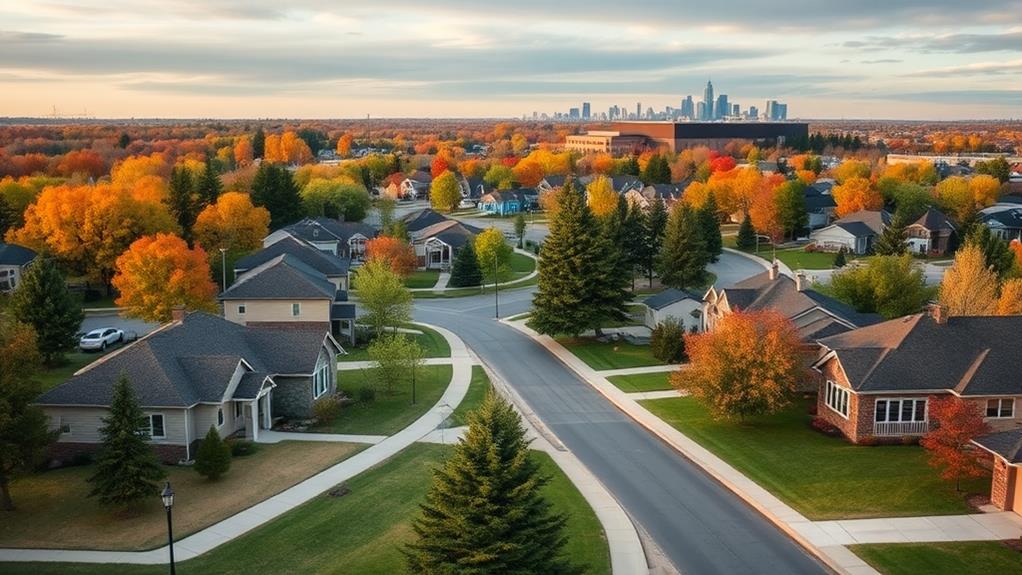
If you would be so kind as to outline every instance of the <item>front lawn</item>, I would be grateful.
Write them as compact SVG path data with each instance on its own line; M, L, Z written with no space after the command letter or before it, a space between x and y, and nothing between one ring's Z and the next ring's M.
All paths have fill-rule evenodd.
M440 465L452 448L438 445L415 444L381 465L345 482L350 492L341 497L322 495L256 529L201 556L178 564L180 573L260 573L389 574L406 572L401 547L413 540L414 535L410 525L432 481L432 470ZM586 574L610 575L609 551L601 525L586 501L546 454L532 451L551 480L542 490L555 510L568 516L566 554L576 562L587 565ZM39 563L9 563L3 565L5 572L39 575L158 575L167 573L167 566Z
M520 253L514 252L511 256L510 263L511 271L515 273L515 274L526 275L535 271L536 265L536 260L530 257Z
M450 415L449 422L451 427L466 425L468 413L479 407L492 387L491 383L484 369L480 366L472 366L472 376L469 388L466 395L462 401Z
M89 352L75 351L64 354L68 363L60 366L49 368L44 367L41 371L36 374L35 379L41 383L43 391L48 390L67 381L77 371L102 357L108 353L115 351L124 344L115 344L105 352Z
M439 270L415 270L411 275L404 279L405 286L411 289L420 288L431 288L436 284L440 274Z
M138 550L158 547L166 541L166 516L159 498L154 497L138 516L123 516L100 506L96 499L86 497L90 490L87 480L95 471L94 465L48 471L16 480L12 484L12 497L18 508L14 513L0 511L0 547ZM217 482L208 482L189 466L169 466L165 468L176 493L174 510L175 536L183 537L243 510L362 450L366 446L346 443L285 442L277 444L260 444L255 454L233 458L230 471Z
M616 342L601 342L591 338L557 338L558 342L595 370L606 370L658 365L663 363L653 357L649 345L635 345L624 341Z
M414 339L423 348L425 358L450 357L450 347L446 339L438 332L430 328L417 324L406 324L401 327L423 332L420 334L405 334ZM355 361L366 361L370 360L368 353L368 345L367 341L362 341L356 346L345 346L346 354L338 356L338 361L342 362Z
M799 248L792 249L778 250L775 257L793 270L803 269L810 270L815 270L832 269L836 255L835 253L823 252L807 252L803 249ZM771 252L765 252L765 258L769 260L772 254ZM853 256L845 255L850 260ZM764 253L761 248L761 256Z
M854 545L849 548L873 567L886 575L988 575L995 574L1002 575L1022 573L1022 553L1000 542L992 541L975 542L953 542L931 543Z
M668 390L672 389L669 379L672 372L657 372L655 373L637 374L613 376L607 378L610 382L623 391L630 393Z
M357 390L369 381L376 389L375 400L365 405L358 403L345 406L336 420L332 424L313 427L311 431L320 433L390 435L400 431L424 414L440 399L452 379L452 365L425 365L418 370L416 378L416 404L411 403L411 380L393 388L392 393L387 393L376 381L377 367L358 370L346 370L338 372L338 387L348 396L358 398Z
M956 514L972 512L964 499L964 493L956 493L953 485L940 479L937 472L928 466L926 452L919 446L855 446L842 439L826 436L811 429L804 402L800 400L780 414L750 419L746 423L714 421L696 399L688 397L641 401L647 409L736 468L809 518L815 520L849 518ZM964 492L988 493L989 477L963 482Z

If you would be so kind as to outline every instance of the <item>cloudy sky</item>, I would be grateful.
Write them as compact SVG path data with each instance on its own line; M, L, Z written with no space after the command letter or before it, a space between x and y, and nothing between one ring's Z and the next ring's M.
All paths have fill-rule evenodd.
M88 111L98 117L303 117L307 118L516 116L534 111L553 112L590 100L596 112L613 105L676 106L687 93L700 99L707 78L733 102L763 108L766 98L787 101L791 118L975 119L1022 117L1022 0L826 0L724 1L646 0L606 3L590 0L372 0L0 0L0 117Z

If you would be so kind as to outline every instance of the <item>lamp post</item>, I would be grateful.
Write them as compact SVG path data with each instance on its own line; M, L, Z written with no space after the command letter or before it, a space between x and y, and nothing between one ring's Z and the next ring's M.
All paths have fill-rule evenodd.
M499 286L498 275L497 254L495 250L494 257L494 278L495 300L495 319L499 319Z
M227 287L226 270L226 248L222 247L219 250L221 254L222 258L222 290L226 291Z
M173 545L172 516L172 508L174 500L174 492L169 481L167 481L164 489L161 494L162 500L167 513L168 537L170 565L170 574L175 575L175 566Z

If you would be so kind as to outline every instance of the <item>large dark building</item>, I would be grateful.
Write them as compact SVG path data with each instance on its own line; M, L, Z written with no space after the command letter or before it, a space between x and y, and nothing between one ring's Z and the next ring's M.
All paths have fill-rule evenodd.
M718 149L733 139L746 140L764 143L783 143L795 139L808 138L808 123L800 122L684 122L628 121L630 122L612 122L609 132L616 132L621 136L645 136L649 141L649 145L669 148L672 152L691 147L703 145Z

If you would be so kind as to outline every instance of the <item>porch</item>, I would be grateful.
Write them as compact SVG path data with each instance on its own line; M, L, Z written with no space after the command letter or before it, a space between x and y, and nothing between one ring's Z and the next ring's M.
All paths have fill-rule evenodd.
M424 243L425 259L425 269L449 269L453 260L453 250L451 246L436 238L431 238Z

